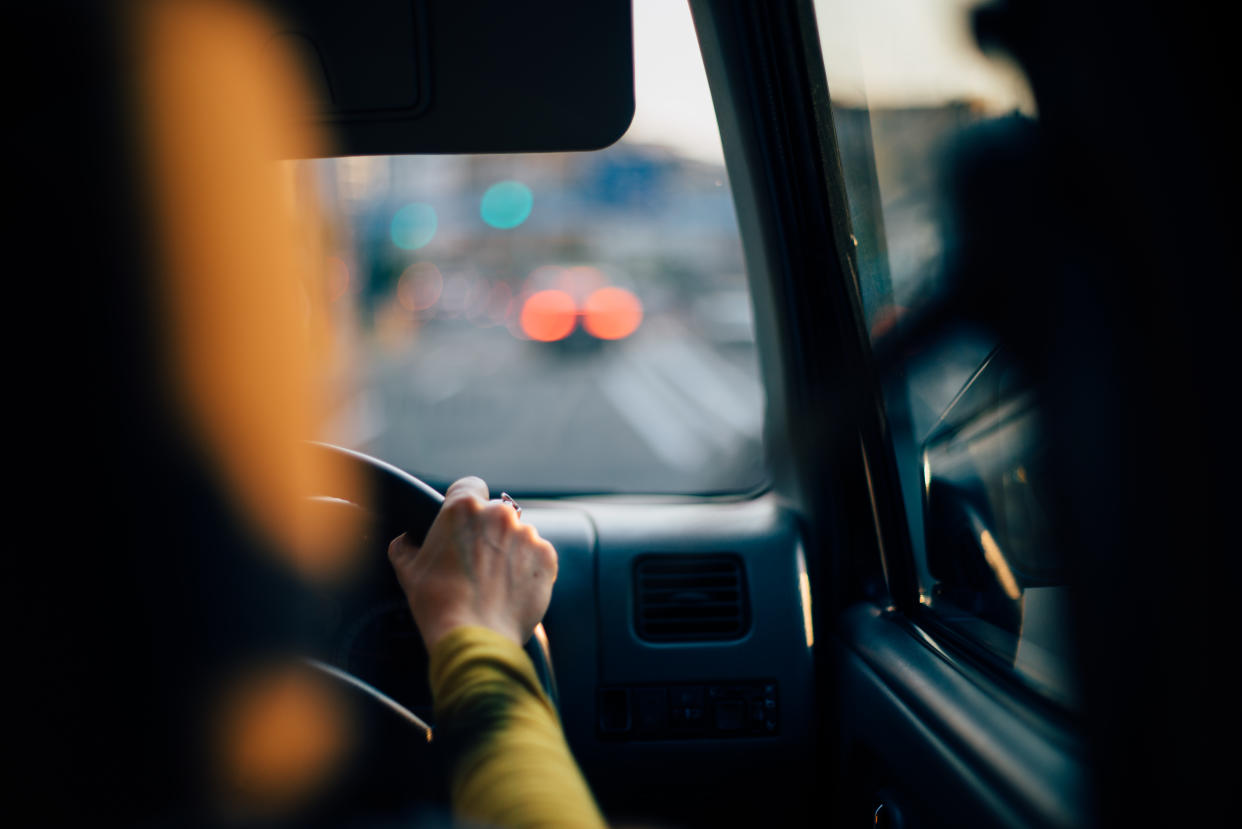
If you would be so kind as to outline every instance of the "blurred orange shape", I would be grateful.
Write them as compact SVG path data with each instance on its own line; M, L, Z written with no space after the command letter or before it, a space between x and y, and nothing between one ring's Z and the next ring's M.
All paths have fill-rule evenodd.
M640 326L643 316L642 304L634 294L627 290L617 287L606 287L594 291L586 300L583 311L585 329L594 337L606 340L618 340L629 336Z
M296 195L314 184L307 167L300 170L281 159L322 156L322 137L307 128L311 95L296 56L272 36L283 29L253 4L218 0L126 3L134 18L137 130L150 209L158 279L153 285L165 339L160 348L175 407L198 456L209 462L223 492L232 498L246 527L264 537L260 548L276 550L304 573L323 574L337 570L339 550L350 550L359 530L343 512L310 526L303 518L306 496L355 492L362 483L316 456L305 441L318 438L328 418L328 354L333 353L327 300L348 287L344 260L326 255L327 224L317 210L305 208Z
M577 307L572 297L567 292L551 289L537 292L528 297L523 306L520 320L523 333L533 340L551 342L563 339L573 331L577 316Z
M353 745L354 724L338 691L300 665L273 665L234 679L218 702L214 750L214 777L226 805L255 817L289 812L311 799L334 778L347 760Z
M326 263L327 284L329 301L334 302L344 295L348 289L351 281L349 267L340 257L330 257Z

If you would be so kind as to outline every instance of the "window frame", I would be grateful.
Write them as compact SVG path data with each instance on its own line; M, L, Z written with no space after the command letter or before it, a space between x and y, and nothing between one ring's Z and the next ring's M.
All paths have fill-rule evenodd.
M896 617L911 634L976 682L1015 704L1021 710L1039 714L1035 719L1055 721L1062 729L1082 729L1083 713L1042 690L1021 675L1020 671L924 601L920 579L919 555L925 556L926 487L920 484L918 503L909 503L906 488L902 486L895 432L889 413L892 400L889 393L895 380L888 372L901 370L893 349L875 348L866 326L852 217L827 76L814 17L814 0L803 1L803 21L815 35L813 58L824 72L824 90L816 101L816 117L828 123L819 131L823 154L832 160L826 182L836 211L846 217L845 231L851 244L843 245L850 269L848 283L859 319L860 352L868 359L875 378L869 390L880 426L877 436L862 431L860 442L874 518L884 589L873 602ZM868 129L866 140L866 158L870 168L858 173L871 189L877 214L870 218L883 255L887 257L884 215L879 211L880 199L874 140ZM902 381L900 403L908 407L908 391ZM922 334L934 334L934 327L921 330ZM914 443L920 438L912 434L905 437ZM872 473L877 466L885 473Z

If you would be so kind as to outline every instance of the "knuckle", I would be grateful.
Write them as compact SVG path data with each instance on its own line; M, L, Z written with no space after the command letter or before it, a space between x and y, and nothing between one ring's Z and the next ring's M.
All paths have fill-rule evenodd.
M479 512L480 506L477 500L472 497L459 497L446 502L440 511L450 521L459 522L469 519Z
M490 529L498 531L503 531L512 526L512 510L508 507L504 505L494 504L489 504L483 508L482 518L485 525Z
M529 525L523 525L527 532L527 537L528 543L535 547L552 549L552 545L540 535L537 529Z
M537 565L542 568L555 573L559 564L558 555L553 545L541 537L535 528L529 525L522 525L520 532L523 544L530 550Z
M539 547L540 560L544 567L555 577L559 569L559 557L554 547L546 541Z

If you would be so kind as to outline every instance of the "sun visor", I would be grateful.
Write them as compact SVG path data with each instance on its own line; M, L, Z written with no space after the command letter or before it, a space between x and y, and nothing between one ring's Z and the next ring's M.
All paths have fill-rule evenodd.
M299 56L316 91L315 118L332 133L335 155L544 152L599 149L616 141L628 127L634 112L631 0L281 0L272 4L280 20L271 42L275 48L285 48Z

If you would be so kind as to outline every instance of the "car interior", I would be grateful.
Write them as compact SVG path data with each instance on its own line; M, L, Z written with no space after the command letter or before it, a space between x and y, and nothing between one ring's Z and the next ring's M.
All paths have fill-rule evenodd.
M1239 142L1217 85L1234 63L1218 29L1192 11L1112 3L798 0L543 0L539 2L135 0L118 4L31 3L17 13L13 292L14 564L19 789L40 824L451 826L423 646L385 552L393 536L424 537L452 480L478 473L558 550L559 570L548 614L526 647L579 766L610 823L639 826L1070 826L1215 822L1237 784L1238 651L1227 588L1239 579L1229 528L1237 445L1223 436L1237 291L1231 175Z

